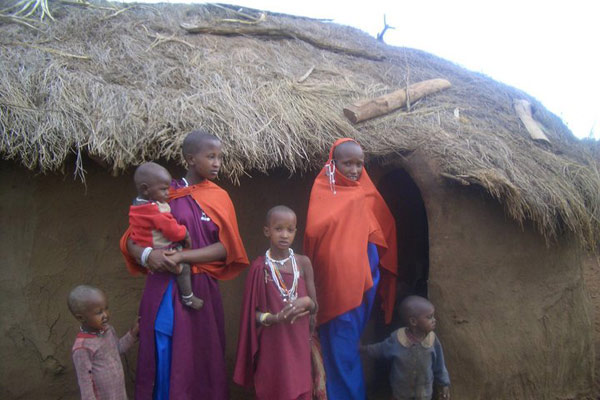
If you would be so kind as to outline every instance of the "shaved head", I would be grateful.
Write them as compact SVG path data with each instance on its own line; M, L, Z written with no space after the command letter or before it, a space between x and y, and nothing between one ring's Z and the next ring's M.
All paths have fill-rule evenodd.
M98 300L97 299L105 296L103 291L95 287L87 285L79 285L72 289L68 296L67 300L67 304L69 309L74 316L76 316L83 313L89 305L91 303Z
M333 159L337 159L343 156L341 155L346 153L351 152L353 153L358 151L361 153L363 153L362 147L356 142L352 141L347 141L342 143L335 147L333 154Z
M206 143L211 142L220 142L219 138L207 132L200 130L196 130L189 133L184 140L182 146L182 150L184 157L197 154L203 147Z
M139 194L142 189L141 184L151 185L159 180L163 180L170 181L171 177L168 171L162 166L156 163L152 162L148 162L140 165L136 170L134 174L134 181Z
M265 226L269 226L271 222L274 215L277 214L290 214L296 217L296 215L294 211L290 208L284 205L279 205L272 208L267 212L265 222Z
M400 314L403 319L407 324L410 317L417 317L432 310L434 307L432 303L425 298L420 296L413 295L405 298L402 302L400 306Z

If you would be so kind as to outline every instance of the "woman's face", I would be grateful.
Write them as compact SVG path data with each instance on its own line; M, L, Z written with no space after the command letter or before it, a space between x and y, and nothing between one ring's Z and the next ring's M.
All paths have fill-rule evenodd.
M364 165L364 154L361 147L356 142L344 142L336 147L334 151L334 160L336 169L347 178L351 180L356 181L360 179Z
M207 140L201 147L199 151L187 160L189 169L200 179L214 180L217 176L221 166L222 161L221 142L217 140Z

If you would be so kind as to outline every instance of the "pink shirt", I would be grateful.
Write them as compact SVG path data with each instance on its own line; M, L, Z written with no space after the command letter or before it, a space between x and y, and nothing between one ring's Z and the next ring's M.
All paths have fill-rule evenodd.
M72 349L72 356L79 384L82 400L127 400L123 369L120 354L126 352L137 340L128 332L119 340L113 327L109 326L103 334L97 335L81 332L77 336Z

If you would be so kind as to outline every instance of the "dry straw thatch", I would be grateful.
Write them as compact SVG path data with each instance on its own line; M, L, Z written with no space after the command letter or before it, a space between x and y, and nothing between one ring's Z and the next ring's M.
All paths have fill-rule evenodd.
M600 240L600 177L597 144L576 140L562 122L527 94L419 50L390 47L355 29L310 19L225 7L216 5L131 5L123 7L110 3L70 3L50 1L54 21L21 23L4 16L0 21L0 152L5 159L14 159L29 168L44 171L59 170L74 153L79 172L83 172L82 155L86 153L116 172L149 159L180 159L179 148L186 131L203 126L223 139L226 153L225 173L233 180L250 171L283 167L294 173L319 167L331 142L342 135L356 138L372 157L393 157L419 149L440 165L443 175L459 182L480 185L505 205L508 214L518 221L532 220L548 240L568 229L589 247L595 248ZM378 96L412 83L431 78L444 78L452 82L452 88L412 104L410 108L352 126L344 117L341 108L358 100ZM513 110L513 99L527 99L535 106L535 118L543 124L551 145L533 142ZM211 26L215 30L255 26L278 34L255 35L189 34L180 24Z

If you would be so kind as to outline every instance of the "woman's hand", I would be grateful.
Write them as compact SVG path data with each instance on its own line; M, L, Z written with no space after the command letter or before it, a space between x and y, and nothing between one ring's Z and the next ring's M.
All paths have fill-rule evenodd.
M164 271L169 272L176 274L179 272L178 262L177 264L170 256L171 256L177 253L175 250L167 250L154 249L150 253L146 262L146 267L152 272L160 272Z

